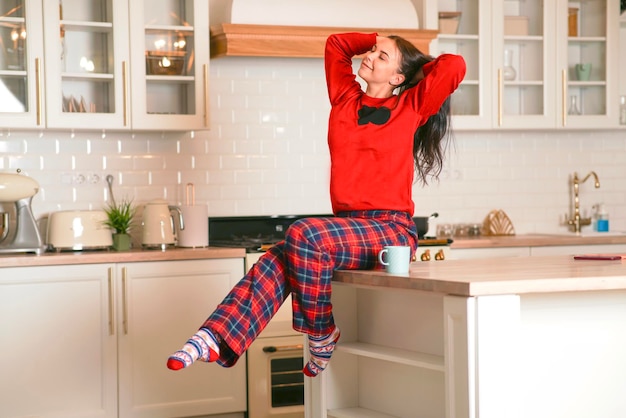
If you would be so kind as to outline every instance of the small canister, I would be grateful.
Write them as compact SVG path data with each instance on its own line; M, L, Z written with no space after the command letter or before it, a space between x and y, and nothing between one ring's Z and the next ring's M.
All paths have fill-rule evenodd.
M197 248L209 246L208 227L208 209L207 205L196 205L195 198L195 186L191 183L186 184L186 204L181 206L181 210L184 222L184 228L180 228L177 246L182 247Z
M604 204L600 203L600 204L596 205L597 209L596 216L596 228L597 232L609 232L609 216Z

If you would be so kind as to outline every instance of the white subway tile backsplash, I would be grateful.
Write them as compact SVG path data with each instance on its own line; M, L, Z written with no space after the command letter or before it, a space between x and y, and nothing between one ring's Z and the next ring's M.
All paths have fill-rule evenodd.
M211 62L210 104L211 130L185 133L93 133L48 131L0 132L0 169L12 171L19 168L39 182L42 190L33 199L34 214L41 216L51 211L74 209L99 209L107 203L108 191L102 176L113 173L115 198L132 198L139 205L158 197L174 204L185 203L186 183L194 183L196 202L207 203L210 216L322 213L331 212L328 191L330 159L328 153L326 132L329 108L322 59L222 58ZM503 209L511 217L518 233L566 231L559 223L570 209L570 176L575 171L582 177L590 170L596 170L602 184L598 190L589 181L581 186L581 205L589 214L594 203L605 202L614 229L626 229L626 131L596 132L592 131L508 132L499 131L469 132L456 131L439 182L433 181L423 189L418 183L413 188L417 215L440 214L439 222L481 222L490 210ZM75 184L76 177L82 175L89 179L94 175L100 176L100 182Z
M221 187L220 192L220 198L227 199L239 200L244 201L249 199L249 190L251 186L247 185L228 185L230 186Z

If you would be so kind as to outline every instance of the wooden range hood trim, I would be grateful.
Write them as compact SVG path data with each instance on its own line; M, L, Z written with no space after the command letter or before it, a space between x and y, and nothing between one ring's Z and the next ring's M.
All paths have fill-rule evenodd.
M376 32L381 36L396 34L412 42L422 52L429 53L430 42L437 36L438 31L434 30L335 27L301 26L256 25L250 24L234 24L224 23L219 25L211 27L211 58L226 56L271 57L311 58L323 58L326 39L330 34L346 32L363 32L367 33Z

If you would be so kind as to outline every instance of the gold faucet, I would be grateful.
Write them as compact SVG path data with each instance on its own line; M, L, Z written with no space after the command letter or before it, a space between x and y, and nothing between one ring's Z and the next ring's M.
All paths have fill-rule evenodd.
M579 185L585 182L590 176L594 177L595 182L594 184L595 188L600 188L600 183L597 175L594 171L590 171L580 182L576 171L573 175L572 184L573 186L574 212L573 218L569 219L567 222L567 224L574 227L574 232L578 235L581 231L581 226L591 225L591 218L581 218L580 214L579 193Z

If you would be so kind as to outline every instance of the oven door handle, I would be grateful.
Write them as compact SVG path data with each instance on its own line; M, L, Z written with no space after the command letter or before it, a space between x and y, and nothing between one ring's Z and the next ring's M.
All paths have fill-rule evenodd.
M263 352L268 353L284 352L291 351L302 351L303 347L302 343L297 345L293 345L273 346L266 346L262 348Z

